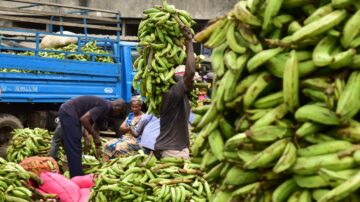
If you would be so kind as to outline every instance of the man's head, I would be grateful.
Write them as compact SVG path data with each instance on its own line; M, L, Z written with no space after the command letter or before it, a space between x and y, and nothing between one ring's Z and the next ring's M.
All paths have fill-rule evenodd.
M112 114L113 116L117 116L126 111L126 104L124 100L120 98L121 99L117 99L111 102L112 104Z
M184 76L185 72L185 65L180 65L175 68L175 73L174 77L175 75L175 80L178 81Z

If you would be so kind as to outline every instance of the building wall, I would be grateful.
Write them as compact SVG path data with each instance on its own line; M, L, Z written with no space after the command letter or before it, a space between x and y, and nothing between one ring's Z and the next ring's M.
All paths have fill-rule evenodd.
M124 18L142 18L142 11L155 5L160 5L163 0L38 0L41 2L47 2L78 6L86 6L96 8L114 10L118 10ZM187 10L191 14L194 19L206 20L211 19L224 14L231 10L234 5L239 0L168 0L169 4L174 4L177 8ZM0 6L8 6L14 7L18 6L29 5L30 4L17 3L5 1L0 1ZM57 11L59 10L52 7L42 6L31 8L33 9L40 10Z

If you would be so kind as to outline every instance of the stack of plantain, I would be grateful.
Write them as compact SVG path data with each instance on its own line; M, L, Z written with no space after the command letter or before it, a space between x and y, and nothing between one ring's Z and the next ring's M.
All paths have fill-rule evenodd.
M162 101L162 93L167 92L170 86L176 83L173 78L176 66L183 64L186 58L185 39L182 33L182 27L184 26L193 32L191 26L196 23L185 10L178 10L172 5L170 5L164 0L162 6L156 6L144 11L145 17L139 24L138 35L140 41L139 45L141 46L140 57L138 57L134 63L134 68L138 71L134 77L133 82L133 86L136 90L139 86L141 95L146 97L146 101L149 113L159 116L159 108Z
M33 193L34 188L32 188L28 183L29 179L32 179L41 184L41 180L34 174L25 170L19 165L13 162L8 162L0 157L0 201L15 201L19 202L36 201L32 199L39 197L39 195L36 196L34 195L39 193Z
M51 142L51 133L44 129L38 128L33 129L27 128L22 129L15 129L11 132L12 136L9 146L7 149L7 160L9 161L18 163L22 161L24 158L32 156L46 156L49 154Z
M212 49L212 65L215 75L211 105L195 109L194 131L199 134L191 149L195 161L201 161L201 170L206 172L205 179L216 188L213 201L217 202L236 201L272 202L295 201L304 202L317 201L321 202L336 201L360 201L359 190L360 186L360 108L360 55L356 55L360 40L360 2L350 0L323 0L319 1L303 0L244 0L238 2L226 16L213 20L211 24L195 36L195 40Z
M199 165L186 161L181 158L175 158L169 157L163 158L159 161L152 155L144 155L141 151L139 154L125 158L118 158L104 164L102 168L95 172L98 176L95 187L93 187L89 201L170 201L174 202L195 201L210 201L212 194L209 185L201 176L202 174L199 170Z

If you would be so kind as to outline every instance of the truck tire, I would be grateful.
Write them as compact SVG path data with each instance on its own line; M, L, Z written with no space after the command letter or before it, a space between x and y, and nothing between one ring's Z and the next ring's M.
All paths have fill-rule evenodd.
M8 146L9 142L11 138L11 134L10 134L13 129L22 128L23 128L23 125L20 120L16 117L10 114L0 113L0 157L6 157L6 150Z

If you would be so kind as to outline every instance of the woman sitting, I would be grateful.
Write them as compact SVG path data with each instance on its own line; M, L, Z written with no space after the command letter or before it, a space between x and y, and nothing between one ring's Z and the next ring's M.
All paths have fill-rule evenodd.
M137 127L138 123L143 115L143 112L141 111L142 103L141 99L137 97L133 97L130 102L131 111L119 129L125 134L121 138L112 140L105 144L104 153L106 154L104 158L105 160L116 157L120 155L124 155L132 151L135 151L141 149L139 145L140 140L140 136L138 137L135 132Z

